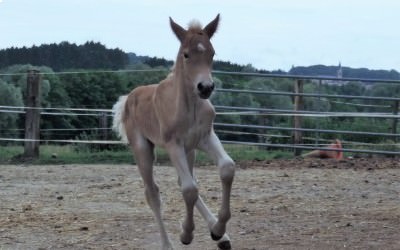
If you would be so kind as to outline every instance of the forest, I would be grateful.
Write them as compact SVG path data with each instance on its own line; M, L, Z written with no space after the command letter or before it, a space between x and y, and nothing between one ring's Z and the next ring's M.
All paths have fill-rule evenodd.
M88 42L82 45L63 42L62 43L20 48L0 49L0 106L23 106L26 94L26 71L33 69L39 70L43 74L41 78L41 107L46 108L73 108L110 109L120 95L126 94L139 85L157 83L167 75L173 62L162 58L146 56L139 56L133 53L126 53L119 49L109 49L97 42ZM99 128L99 116L47 115L43 114L41 121L41 139L94 139L99 137L99 131L91 128ZM337 95L400 97L400 84L379 83L367 84L360 82L341 82L318 85L316 81L305 81L304 93L321 93ZM293 110L293 100L291 96L217 92L211 98L212 103L217 106L217 111L225 111L218 106L248 107L287 110ZM350 112L393 112L393 102L376 100L343 99L337 98L332 99L311 97L305 99L304 110L313 111ZM281 78L236 76L227 74L213 74L217 88L288 92L293 92L294 80ZM320 128L338 130L391 132L392 119L372 119L348 117L317 118L305 117L303 121L305 128ZM248 72L324 76L336 76L338 66L330 66L318 65L306 67L293 67L289 72L279 71L272 72L262 69L256 69L250 64L244 65L223 61L215 61L213 66L215 70L234 72ZM267 131L258 129L216 128L221 139L278 143L286 143L290 141L291 131ZM292 118L287 116L222 115L218 115L215 121L225 123L292 127ZM0 111L0 138L23 138L24 118L23 114L4 112ZM343 68L343 77L386 79L398 80L400 77L397 71ZM374 136L331 134L324 134L320 137L324 139L340 138L352 141L359 141L371 143L385 143L387 139ZM111 132L108 139L115 139ZM315 135L305 133L305 137ZM0 142L3 146L8 142ZM275 134L270 136L265 134Z

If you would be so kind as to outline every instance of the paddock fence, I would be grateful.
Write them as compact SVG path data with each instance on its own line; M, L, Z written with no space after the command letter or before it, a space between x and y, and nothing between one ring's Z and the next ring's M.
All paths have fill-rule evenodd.
M214 128L223 143L256 146L266 150L271 149L292 150L295 155L300 155L303 150L313 150L317 149L336 150L327 148L333 139L337 138L341 139L344 146L342 152L369 154L380 154L390 156L400 156L399 132L399 109L400 97L380 96L359 96L342 94L338 95L321 92L321 87L326 84L344 85L353 82L371 86L375 84L400 84L399 80L323 77L296 75L214 71L214 77L227 76L249 78L287 79L293 82L293 91L270 91L255 89L232 89L216 88L216 94L222 95L229 93L234 99L236 95L247 95L268 98L272 96L291 97L293 109L281 108L242 106L215 105L217 116ZM9 129L15 131L20 131L25 137L12 137L2 136L0 140L1 144L13 143L18 144L22 142L25 146L25 153L32 156L37 156L40 144L52 143L57 144L79 143L92 144L122 144L111 135L111 121L112 113L111 109L54 107L50 108L39 107L39 93L32 92L28 92L28 99L25 106L0 106L0 113L15 113L26 117L25 128ZM100 127L62 129L58 128L40 128L38 119L46 119L46 116L87 116L98 117ZM98 138L85 140L76 138L64 139L42 138L47 132L58 133L65 133L69 131L98 131ZM350 119L362 119L367 124L371 124L370 129L363 131L327 128L323 126L337 124ZM361 111L354 112L321 110L324 102L334 105L355 106ZM27 89L38 88L42 72L27 72ZM121 71L95 71L93 72L112 73L159 72L159 70L125 70ZM306 99L312 99L316 105L316 110L305 110L304 103ZM312 84L317 87L315 92L304 92L304 84ZM230 122L223 122L223 118L238 117L240 123ZM379 143L370 143L362 137L375 137L379 139ZM374 124L381 124L384 128L385 132L375 130ZM314 126L308 127L305 119L314 119ZM53 74L79 74L83 72L57 72ZM251 122L242 122L247 120L239 117L252 117ZM285 122L275 122L280 119ZM354 141L350 138L359 138Z

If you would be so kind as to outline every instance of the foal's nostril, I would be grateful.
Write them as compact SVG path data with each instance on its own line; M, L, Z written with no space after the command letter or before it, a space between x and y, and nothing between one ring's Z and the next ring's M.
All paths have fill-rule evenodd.
M204 87L202 82L200 82L197 86L197 87L200 92L204 90Z
M215 85L212 81L211 85L207 86L204 86L202 82L201 82L197 85L197 89L200 91L213 91L215 87Z
M198 83L197 88L199 92L200 97L204 99L206 99L210 96L214 89L214 87L215 87L213 82L211 82L211 84L204 85L203 82L199 82L201 83Z

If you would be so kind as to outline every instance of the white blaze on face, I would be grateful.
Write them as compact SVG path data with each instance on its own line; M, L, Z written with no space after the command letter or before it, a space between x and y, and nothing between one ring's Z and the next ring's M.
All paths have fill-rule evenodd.
M197 82L203 82L204 85L210 85L212 84L212 80L211 71L210 73L209 69L204 69L197 77ZM206 47L200 42L199 44L198 42L197 48L200 52L204 52L206 51Z
M205 52L206 50L205 46L201 43L200 42L197 46L197 49L201 52Z
M200 64L199 64L196 71L196 76L195 74L193 85L194 83L194 91L201 96L207 96L204 98L208 98L208 94L212 92L214 85L213 80L211 74L211 69L210 65L206 65L208 64L204 62ZM196 47L197 51L201 53L205 53L207 50L206 46L203 43L199 42Z

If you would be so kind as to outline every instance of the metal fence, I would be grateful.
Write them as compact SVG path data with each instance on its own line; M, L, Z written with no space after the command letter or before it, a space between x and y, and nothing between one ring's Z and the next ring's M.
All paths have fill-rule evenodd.
M373 148L370 142L343 140L346 146L342 151L347 152L375 154L400 155L399 137L398 128L400 98L383 96L333 95L319 92L320 87L324 81L350 82L369 83L379 84L383 83L400 84L399 80L322 77L294 75L266 74L256 73L234 72L214 71L214 76L225 75L248 77L255 77L279 79L284 78L293 80L293 84L298 84L305 80L314 82L318 86L318 93L267 91L244 89L217 89L217 92L223 93L274 96L289 96L293 98L317 98L317 102L322 102L322 98L331 99L380 101L391 102L391 105L378 105L351 103L342 103L348 105L356 105L362 107L377 107L391 109L387 112L324 112L317 110L305 110L295 105L294 109L274 109L266 107L238 107L217 105L216 109L219 116L226 116L235 115L239 116L274 117L285 117L289 120L304 117L312 117L316 119L329 118L344 118L387 119L392 120L391 131L386 132L366 131L334 130L321 127L311 128L304 127L301 122L292 126L281 126L250 124L239 124L215 122L216 133L235 134L246 138L246 134L262 138L285 138L287 143L273 143L266 141L242 140L223 140L224 143L254 146L269 148L291 149L298 153L302 150L311 150L315 149L334 150L325 147L330 141L323 138L323 134L330 134L334 137L347 135L374 136L382 138L387 138L390 143L381 143L377 146L384 146L384 149ZM38 108L42 115L85 115L98 116L100 120L111 116L111 109L76 109L58 107L60 108L46 109ZM120 142L113 140L106 140L106 136L102 136L101 140L38 140L42 142L65 143L90 143L115 144ZM32 107L26 107L0 106L0 112L24 113ZM302 133L313 133L315 137L303 139L315 141L311 144L303 143ZM27 139L15 138L0 138L0 141L27 141ZM100 128L89 128L92 130L96 129L108 132L109 126ZM300 140L293 139L300 134ZM87 130L84 128L78 128L74 130ZM281 133L274 135L274 130ZM106 71L111 73L120 71ZM250 132L246 130L252 130L257 132ZM103 124L110 124L108 121Z
M268 116L304 117L327 118L331 117L346 118L386 119L392 120L391 130L386 133L370 131L362 131L336 130L320 128L308 128L301 126L284 127L280 126L270 126L250 124L237 124L215 123L215 127L234 128L246 128L263 130L268 131L285 131L293 133L300 132L309 132L315 134L313 145L308 145L294 141L292 135L291 143L279 144L254 142L232 141L225 141L226 143L264 146L270 148L285 148L300 149L299 152L303 149L310 150L318 149L331 150L335 151L335 149L329 149L323 146L319 141L328 141L320 138L322 134L343 135L374 136L387 138L392 143L380 143L380 146L385 146L390 149L381 150L373 149L360 149L349 147L342 149L343 152L365 153L370 154L400 155L400 144L398 143L400 136L398 132L398 121L400 117L398 113L400 98L384 96L366 96L344 95L334 95L319 92L320 88L324 81L332 81L343 84L350 82L381 84L400 84L399 80L368 79L360 78L350 78L322 77L295 75L250 73L240 72L230 72L215 71L215 74L268 78L279 78L292 79L294 83L305 80L312 81L317 85L318 93L302 93L274 91L266 91L243 89L218 89L218 91L230 93L269 96L273 95L284 96L308 98L316 98L321 105L322 98L329 99L378 101L392 102L392 105L381 105L361 104L346 102L334 102L362 107L391 109L387 112L322 112L318 110L305 110L301 108L294 108L293 110L264 108L246 107L216 106L217 110L228 111L248 112L247 115L251 114L255 115ZM370 143L349 141L343 141L348 145L353 145L374 146Z

